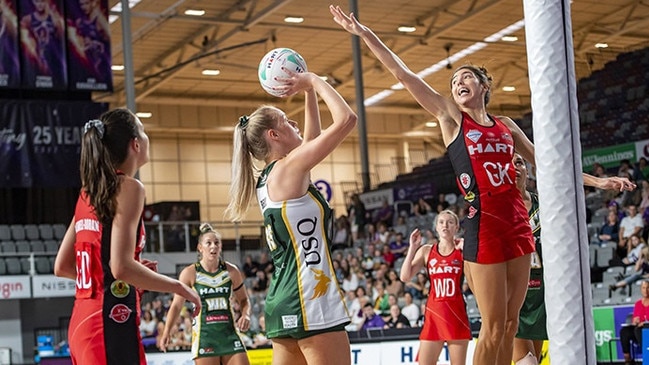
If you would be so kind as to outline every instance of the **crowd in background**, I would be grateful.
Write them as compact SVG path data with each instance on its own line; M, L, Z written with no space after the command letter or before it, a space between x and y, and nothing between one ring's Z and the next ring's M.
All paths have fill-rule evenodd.
M453 210L462 220L465 214L460 206L462 199L448 194L428 199L421 198L411 204L390 205L385 202L382 207L371 211L367 210L357 195L351 196L347 211L336 219L332 255L336 278L345 295L345 302L352 319L346 330L353 331L381 328L385 329L423 326L423 315L430 286L427 276L422 270L410 282L399 281L399 270L409 246L408 237L413 229L418 228L422 233L424 244L438 241L433 227L437 213L445 209ZM614 193L587 189L586 199L597 203L588 207L588 223L596 227L597 231L591 238L590 244L610 244L616 247L615 254L609 265L634 266L635 270L629 275L621 275L613 291L649 277L649 248L646 244L649 231L649 168L644 158L636 164L622 161L617 173L637 183L639 188L632 192ZM244 275L252 309L250 329L241 335L247 348L269 347L271 342L265 336L263 311L265 296L274 267L267 251L262 251L257 255L247 254L240 269ZM155 350L156 337L162 330L171 297L159 296L143 304L141 330L146 349ZM169 350L188 350L191 345L191 317L189 311L183 309L177 323L173 325ZM593 174L602 177L615 171L607 171L600 165L595 165ZM472 295L466 281L461 288L466 297ZM535 179L532 175L528 181L528 189L535 190ZM236 320L238 305L233 299L232 304Z

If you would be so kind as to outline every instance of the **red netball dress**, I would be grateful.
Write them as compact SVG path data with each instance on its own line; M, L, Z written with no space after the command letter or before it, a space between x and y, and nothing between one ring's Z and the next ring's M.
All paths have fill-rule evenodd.
M534 242L525 207L520 193L515 186L516 175L512 160L514 152L514 142L510 131L499 119L490 116L493 126L483 126L477 123L467 114L463 112L460 134L448 147L458 184L467 205L466 217L463 221L464 235L464 260L484 264L504 262L534 251Z
M75 249L77 274L75 300L69 327L68 335L72 361L76 365L147 365L139 331L140 313L140 294L136 288L120 280L114 278L109 267L111 247L112 220L101 225L90 205L86 194L82 191L75 209L75 228L76 236ZM145 233L142 220L137 229L137 240L134 255L138 262L145 243Z
M437 243L431 249L427 259L426 266L430 281L430 290L428 299L426 303L426 311L424 319L424 325L420 334L420 340L433 341L463 340L472 338L471 331L461 288L463 269L462 251L455 249L447 256L440 255Z

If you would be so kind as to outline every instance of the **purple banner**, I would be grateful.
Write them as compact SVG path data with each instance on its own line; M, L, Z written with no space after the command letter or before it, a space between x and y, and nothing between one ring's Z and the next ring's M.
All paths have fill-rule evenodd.
M68 49L69 79L70 90L91 90L112 91L112 81L111 58L108 13L108 0L66 0L67 45Z
M23 0L19 2L21 57L21 64L22 84L24 88L62 90L67 89L67 71L65 47L65 26L63 14L63 5L62 0Z
M15 0L0 0L0 88L18 88L20 85L20 68L18 42L18 18L16 12L16 5Z
M0 171L4 171L0 179L0 187L80 187L79 167L81 132L82 127L87 120L96 118L107 109L107 105L90 102L58 102L5 100L0 105Z

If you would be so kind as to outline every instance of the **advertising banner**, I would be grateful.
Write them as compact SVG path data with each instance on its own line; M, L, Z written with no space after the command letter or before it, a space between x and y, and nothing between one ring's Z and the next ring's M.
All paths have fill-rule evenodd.
M0 299L13 299L30 298L31 296L30 276L26 275L13 275L9 276L0 276Z
M107 109L107 105L89 102L57 102L4 100L0 105L0 171L4 172L0 179L0 187L80 187L79 169L80 147L82 128L86 121L97 117Z
M69 86L71 90L91 90L112 91L112 77L110 40L108 16L108 0L65 0L66 7L67 40L69 80Z
M33 1L25 0L19 2L18 10L20 21L21 64L22 84L24 88L52 90L65 90L67 86L67 68L65 46L65 29L63 4L62 0L47 0Z
M637 161L636 152L636 143L627 143L598 149L583 151L582 154L582 170L588 172L592 171L594 163L599 163L606 169L616 167L620 165L620 161L625 160L629 160L632 164Z
M18 20L16 9L16 0L0 0L0 88L16 88L20 86L20 72L19 49L19 43Z
M32 277L33 298L69 297L75 296L75 281L70 279L57 277L53 275L36 275Z
M620 342L612 339L619 338L619 329L630 320L628 316L632 315L633 309L632 305L612 307L597 307L593 308L593 313L595 332L596 352L597 360L602 362L607 361L617 362L623 360Z
M364 203L366 209L371 210L376 209L381 207L384 201L391 205L394 202L393 191L392 189L384 189L382 190L377 190L364 193L359 196L360 200Z

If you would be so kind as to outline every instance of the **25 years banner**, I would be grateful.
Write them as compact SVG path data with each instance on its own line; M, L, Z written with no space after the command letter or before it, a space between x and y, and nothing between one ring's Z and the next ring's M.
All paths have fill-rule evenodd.
M31 101L5 100L0 106L0 187L80 187L79 166L80 146L82 127L87 120L96 118L107 109L107 105L83 101Z

